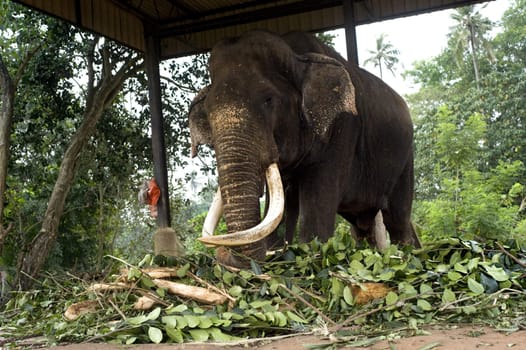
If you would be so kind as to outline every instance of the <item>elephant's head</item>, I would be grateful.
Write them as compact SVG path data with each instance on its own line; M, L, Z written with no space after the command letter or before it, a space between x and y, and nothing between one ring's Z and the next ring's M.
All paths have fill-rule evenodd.
M196 154L199 144L212 144L215 151L218 165L219 182L228 232L227 237L217 236L202 239L205 243L237 247L233 250L226 248L218 248L218 259L223 263L234 266L246 266L247 260L239 257L237 253L261 261L267 252L263 237L274 230L281 218L282 204L271 204L268 216L273 216L261 222L259 199L264 190L264 175L276 173L275 169L266 170L273 164L277 164L283 170L293 166L308 156L308 152L314 143L326 143L330 138L334 120L343 117L350 117L356 114L353 85L345 67L334 59L317 54L296 55L281 38L266 32L250 32L241 37L220 42L213 50L209 62L209 67L212 83L197 95L190 109L190 126L192 142L192 155ZM281 184L270 184L266 187L277 189L272 197L280 201L283 197L280 188Z

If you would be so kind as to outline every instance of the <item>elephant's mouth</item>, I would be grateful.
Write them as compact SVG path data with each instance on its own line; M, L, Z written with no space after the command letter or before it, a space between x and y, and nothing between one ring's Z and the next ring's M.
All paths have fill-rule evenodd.
M231 247L244 245L257 242L263 239L272 233L278 226L282 218L284 210L284 193L281 178L277 164L273 163L266 169L266 175L267 189L269 193L270 201L267 214L263 220L257 225L251 228L245 230L224 235L212 236L223 212L223 207L220 189L216 194L210 208L203 227L202 236L199 240L209 246L227 246Z

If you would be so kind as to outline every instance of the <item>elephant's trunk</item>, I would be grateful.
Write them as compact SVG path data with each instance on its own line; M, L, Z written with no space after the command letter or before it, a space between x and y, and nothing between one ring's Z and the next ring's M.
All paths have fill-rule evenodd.
M245 231L258 226L261 217L259 199L262 193L263 177L262 163L267 162L261 159L262 149L260 137L254 128L250 129L242 118L248 114L246 108L241 107L237 108L231 106L220 108L210 115L213 133L215 137L214 144L218 166L219 182L223 203L224 215L227 226L228 234L224 237L234 236L239 232ZM225 264L238 267L245 267L250 262L244 256L257 260L263 260L266 252L265 240L255 242L243 242L236 244L232 250L222 247L218 248L217 253L218 260ZM226 245L221 243L208 242L204 243L215 245ZM207 238L213 240L221 236L212 236Z
M248 129L245 124L241 122L241 117L246 114L246 110L236 110L232 108L222 108L215 117L210 118L219 122L213 126L215 138L214 146L218 165L219 184L223 201L224 216L229 234L245 230L257 225L260 221L260 206L259 199L262 192L262 173L259 156L259 147L256 142L257 138L255 132ZM258 260L264 260L266 249L262 241L254 244L242 245L232 250L224 248L217 249L217 257L219 262L236 267L245 267L250 262L244 256Z

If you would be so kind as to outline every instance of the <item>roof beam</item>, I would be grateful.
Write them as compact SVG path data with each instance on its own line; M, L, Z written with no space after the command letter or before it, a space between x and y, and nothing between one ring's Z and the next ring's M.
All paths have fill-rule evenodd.
M332 7L341 6L341 0L308 0L306 1L298 1L293 3L289 3L284 5L248 11L241 14L239 13L222 17L212 18L211 19L192 22L182 22L177 25L161 28L158 33L161 38L165 37L181 35L209 30L240 24L244 24L254 22L296 14Z

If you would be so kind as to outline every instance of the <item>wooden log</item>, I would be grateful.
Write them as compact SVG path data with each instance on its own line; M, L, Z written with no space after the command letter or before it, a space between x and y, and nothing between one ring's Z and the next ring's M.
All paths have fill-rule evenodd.
M130 284L119 282L115 283L95 283L91 285L88 289L88 291L97 292L110 291L123 290L128 289L133 287Z
M216 304L214 305L223 304L227 299L227 297L218 293L212 292L205 288L195 286L191 286L175 282L159 279L153 279L153 282L157 287L166 289L169 293L191 299L204 303L209 304Z
M171 267L157 267L153 268L144 268L140 269L141 272L153 279L158 278L165 278L178 277L177 273L178 269L179 268ZM130 269L126 268L122 268L124 269L120 269L120 274L122 278L127 279L128 274Z
M142 297L138 298L134 305L134 309L137 310L147 310L151 309L154 305L158 304L158 299L148 295L143 295Z

